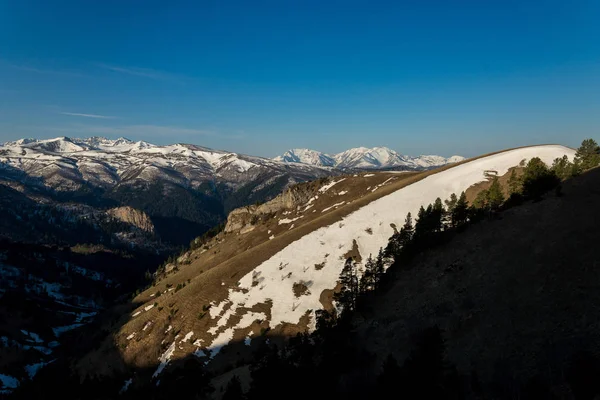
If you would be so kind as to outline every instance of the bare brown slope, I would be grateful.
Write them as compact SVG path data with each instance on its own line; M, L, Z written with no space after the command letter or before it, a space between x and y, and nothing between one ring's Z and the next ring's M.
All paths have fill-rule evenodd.
M578 351L590 351L598 354L600 350L600 275L598 248L600 229L594 216L600 203L600 170L594 170L563 185L564 196L560 197L551 194L541 202L528 204L505 211L499 220L486 221L473 226L447 244L425 253L407 265L390 270L390 287L372 299L363 314L358 329L361 345L378 354L381 359L391 352L402 362L411 347L409 335L436 324L445 331L449 360L457 364L460 371L468 374L475 370L484 381L539 374L559 380L570 358Z

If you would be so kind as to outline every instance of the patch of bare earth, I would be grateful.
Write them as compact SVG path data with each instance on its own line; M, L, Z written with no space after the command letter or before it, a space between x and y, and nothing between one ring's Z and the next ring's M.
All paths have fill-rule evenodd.
M307 286L307 282L300 281L302 282L297 282L293 284L293 291L295 296L297 297L301 297L301 296L310 294L309 287Z
M353 240L352 248L346 253L343 255L343 259L346 260L351 257L355 262L360 263L362 262L362 257L359 250L357 241Z
M322 305L324 310L331 312L334 308L333 301L333 297L335 293L340 291L342 286L339 284L333 289L329 289L323 290L320 296L319 300Z

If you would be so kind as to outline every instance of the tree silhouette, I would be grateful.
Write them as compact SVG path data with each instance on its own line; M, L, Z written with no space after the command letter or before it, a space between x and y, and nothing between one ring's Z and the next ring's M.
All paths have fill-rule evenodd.
M487 191L487 206L490 211L495 211L499 210L501 206L505 199L502 190L501 186L497 177L494 177L491 185Z
M528 162L523 175L523 195L527 198L537 200L541 199L542 195L556 186L559 182L559 180L555 173L549 169L545 163L540 158L535 157Z
M365 263L365 269L364 273L361 278L360 284L360 288L361 292L365 292L370 291L375 289L376 283L375 284L376 279L375 274L376 274L375 269L375 260L373 260L371 253Z
M468 204L465 192L463 191L460 196L451 214L452 226L456 228L460 228L466 224L468 219Z
M315 334L322 337L329 333L331 330L337 323L338 318L335 309L331 311L332 312L323 309L315 311L316 323L316 327Z
M473 207L480 209L487 209L488 203L488 197L487 190L481 190L477 195L474 201L473 202Z
M442 230L445 211L442 201L438 196L433 205L431 218L432 222L432 232L439 232Z
M509 196L520 194L522 190L522 182L520 178L518 176L515 169L512 169L508 180Z
M378 287L385 272L384 265L384 252L382 248L380 248L377 257L375 261L374 273L375 281L375 288L377 288Z
M562 158L558 158L554 160L551 170L556 174L559 179L564 180L572 178L580 173L580 166L577 164L571 162L565 154Z
M581 169L585 170L596 167L600 164L600 148L596 142L592 139L587 139L582 142L581 146L577 149L575 160L577 165L581 167Z
M406 251L407 247L410 243L412 239L414 234L414 230L411 213L408 213L406 217L404 225L401 227L400 231L393 234L389 241L385 251L384 255L388 257L398 257L402 251Z
M334 300L338 302L343 308L343 312L352 311L356 308L356 303L359 293L359 283L357 273L356 265L352 257L347 259L339 277L339 282L342 286L339 292L334 294Z
M445 200L446 208L447 208L447 212L451 214L453 211L458 201L458 199L455 193L452 193L449 199Z
M378 285L381 280L384 273L384 254L383 249L380 248L379 252L375 261L370 254L365 264L365 269L364 273L361 278L360 283L360 289L361 293L363 293L377 289Z

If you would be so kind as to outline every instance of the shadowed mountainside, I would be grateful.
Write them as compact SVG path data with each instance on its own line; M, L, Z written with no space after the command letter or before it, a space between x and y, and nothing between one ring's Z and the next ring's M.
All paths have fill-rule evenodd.
M573 356L582 352L600 355L600 339L598 322L600 318L600 275L597 245L600 239L600 228L593 217L600 202L600 170L596 169L564 183L560 195L548 194L543 201L524 204L504 211L498 217L475 224L445 244L425 252L406 264L398 264L391 267L385 277L386 285L369 299L355 318L356 344L379 356L374 365L382 362L390 352L400 361L406 358L411 336L429 326L439 326L445 335L448 357L463 374L476 373L482 382L498 382L506 389L528 379L535 378L551 384L559 391L566 386L565 373Z

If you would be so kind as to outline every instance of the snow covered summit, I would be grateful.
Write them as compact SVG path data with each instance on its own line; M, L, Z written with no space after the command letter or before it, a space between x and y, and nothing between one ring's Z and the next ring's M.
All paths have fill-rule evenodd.
M334 155L329 155L318 151L307 149L292 149L277 157L273 160L290 163L300 163L318 166L328 166L343 169L390 169L394 168L417 169L425 169L462 161L465 157L457 156L453 156L449 158L432 155L424 155L416 157L403 155L393 150L386 147L377 147L371 148L360 147L350 149Z
M307 149L292 149L287 151L281 156L275 157L274 160L283 162L294 163L300 163L321 166L327 166L331 167L335 166L336 162L332 157L324 153L318 151Z

